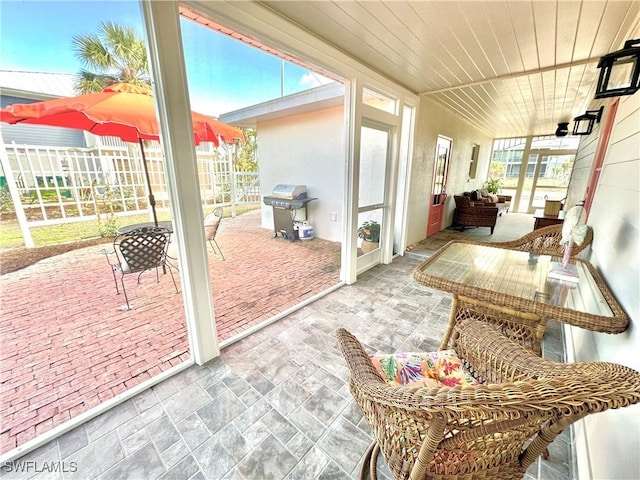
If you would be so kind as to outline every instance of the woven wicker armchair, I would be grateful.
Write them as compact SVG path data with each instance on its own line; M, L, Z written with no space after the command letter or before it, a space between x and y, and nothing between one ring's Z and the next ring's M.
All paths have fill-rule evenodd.
M484 245L495 247L529 252L542 255L563 256L565 247L559 243L561 241L563 224L558 224L537 229L527 234L516 240L504 242L473 242ZM572 245L571 256L575 257L583 250L593 242L593 230L589 227L586 235L581 245Z
M497 221L498 209L494 204L489 204L492 206L485 206L484 204L470 201L469 197L455 195L454 199L456 206L454 211L453 224L459 227L462 231L466 227L489 227L492 235Z
M365 479L367 468L371 468L371 478L375 479L376 458L380 450L395 479L521 479L527 469L564 428L584 416L612 408L624 407L640 402L640 373L620 365L602 362L565 364L544 360L500 334L489 324L475 320L465 320L456 326L454 348L467 370L482 383L468 386L411 388L386 383L373 365L370 358L356 338L344 329L337 330L338 342L350 372L350 390L373 431L375 440L365 457L360 477Z

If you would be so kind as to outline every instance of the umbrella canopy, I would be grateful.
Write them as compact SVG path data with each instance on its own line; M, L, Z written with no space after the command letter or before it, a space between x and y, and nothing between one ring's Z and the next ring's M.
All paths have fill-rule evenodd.
M159 140L159 126L156 115L154 102L151 90L146 86L119 83L106 87L101 92L28 104L15 104L0 110L0 121L12 124L20 123L63 127L87 131L100 136L116 136L126 142L139 142L139 140ZM203 114L192 112L192 119L195 145L201 142L211 142L218 146L220 141L232 143L238 140L245 142L242 130L228 125Z
M159 140L159 124L157 118L151 89L146 86L118 83L105 88L101 92L28 104L15 104L0 110L0 121L11 124L27 124L63 127L87 131L98 136L115 136L126 142L136 142L140 144L149 195L149 201L156 224L155 200L152 193L142 140ZM243 131L200 113L192 112L192 119L195 145L201 142L211 142L217 146L222 142L233 143L237 141L245 142Z

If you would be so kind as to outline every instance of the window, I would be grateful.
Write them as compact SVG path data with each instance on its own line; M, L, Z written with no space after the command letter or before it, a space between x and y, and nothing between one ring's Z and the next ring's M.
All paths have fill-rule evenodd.
M473 144L471 158L469 167L469 171L468 175L469 179L475 179L477 170L479 154L479 150L480 146L476 144Z
M370 106L382 111L392 114L396 114L396 100L385 95L365 87L363 89L363 96L362 103Z

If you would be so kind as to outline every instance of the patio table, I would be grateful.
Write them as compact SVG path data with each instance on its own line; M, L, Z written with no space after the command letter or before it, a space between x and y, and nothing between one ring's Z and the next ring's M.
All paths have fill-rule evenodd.
M116 232L118 235L122 234L126 234L140 228L149 228L155 226L154 222L143 222L141 223L131 224L120 227ZM169 233L173 233L173 228L172 221L158 221L157 226L166 229Z
M628 329L629 319L610 291L593 265L582 259L575 260L580 281L575 282L552 279L547 276L550 263L561 259L547 255L541 255L454 240L445 245L415 269L413 278L423 285L452 293L453 299L448 329L439 348L446 349L456 322L471 316L480 317L490 322L500 324L507 334L529 348L540 354L540 345L547 322L551 319L597 332L620 333Z

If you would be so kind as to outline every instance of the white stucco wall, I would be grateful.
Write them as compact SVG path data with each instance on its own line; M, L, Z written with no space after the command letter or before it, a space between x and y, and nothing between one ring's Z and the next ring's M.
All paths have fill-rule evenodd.
M640 371L640 255L640 94L621 98L614 126L588 221L594 230L594 239L589 259L600 271L616 298L630 318L630 326L626 332L614 335L596 333L576 328L570 328L576 361L602 360L623 364ZM640 405L620 410L612 410L587 417L577 428L578 434L586 436L587 450L583 455L582 466L588 469L593 479L640 479ZM567 200L579 200L583 198L597 144L599 129L581 142Z
M343 107L340 106L292 116L286 118L258 123L257 127L259 148L258 155L261 178L261 195L270 195L276 184L297 184L307 185L308 195L319 199L308 203L309 220L314 229L314 236L332 241L340 241L342 232L344 191L345 180L344 119ZM273 229L273 207L262 205L262 227ZM331 220L330 213L336 213L336 221ZM300 211L299 219L304 215L304 211Z
M453 195L482 187L487 177L493 139L449 111L444 109L427 99L422 97L419 108L415 141L413 163L411 171L410 192L408 209L407 244L411 245L425 238L434 164L436 143L438 134L453 139L447 187L448 197L445 204L446 212L443 224L443 229L452 224L454 205ZM480 145L477 174L475 180L469 180L468 175L472 152L473 144Z

